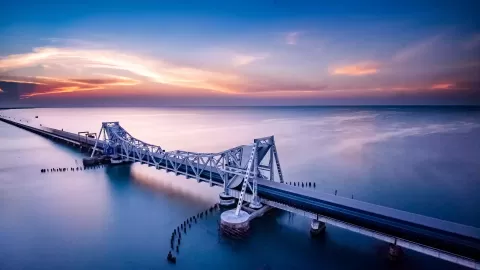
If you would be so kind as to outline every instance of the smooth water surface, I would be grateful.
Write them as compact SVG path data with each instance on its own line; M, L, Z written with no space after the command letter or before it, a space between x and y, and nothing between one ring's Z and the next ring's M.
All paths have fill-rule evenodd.
M266 264L272 269L461 269L454 265L407 250L404 260L398 265L389 264L385 243L330 226L322 239L309 238L309 220L277 211L253 222L250 237L242 242L225 239L218 235L218 213L194 225L183 238L177 265L169 265L164 259L170 247L169 241L172 230L187 218L217 202L219 189L139 164L77 172L39 173L42 168L80 166L83 153L0 121L0 269L262 269ZM397 208L465 224L480 227L480 110L436 107L428 108L359 108L351 107L325 108L291 107L286 108L127 108L28 109L0 111L2 114L73 132L84 131L98 132L102 121L120 121L121 125L138 138L161 146L168 151L177 149L201 152L214 152L253 142L254 138L274 135L286 181L317 182L317 191L332 193L338 189L338 195Z

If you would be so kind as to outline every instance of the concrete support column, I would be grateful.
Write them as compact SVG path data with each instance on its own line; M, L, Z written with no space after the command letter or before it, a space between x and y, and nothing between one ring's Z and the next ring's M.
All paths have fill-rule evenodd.
M222 213L220 219L220 228L223 233L228 236L235 238L242 238L246 236L250 228L249 226L250 216L247 212L241 210L237 216L234 209L228 210Z
M316 219L313 219L311 223L310 230L310 234L314 237L324 233L326 228L326 226L324 222L321 222Z
M230 207L234 205L235 205L235 198L227 193L225 192L223 192L219 194L219 200L220 206L225 207Z
M250 208L256 210L257 210L263 207L263 206L260 202L260 198L257 196L255 196L252 201L249 205Z
M401 247L397 246L396 243L389 245L389 249L388 256L391 261L398 261L402 256L402 252L403 254Z

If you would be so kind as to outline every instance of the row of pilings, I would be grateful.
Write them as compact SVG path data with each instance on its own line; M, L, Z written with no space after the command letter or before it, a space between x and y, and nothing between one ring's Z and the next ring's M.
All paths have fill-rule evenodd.
M284 182L288 185L292 185L297 187L308 188L312 188L312 186L315 190L316 186L316 183L314 182ZM334 195L337 195L338 191L339 190L334 190ZM351 196L351 199L353 199L353 193Z
M180 246L182 242L182 233L184 237L190 229L191 229L193 225L197 224L198 220L206 218L210 215L212 215L214 211L220 210L220 205L217 203L204 211L200 212L195 215L190 217L185 220L172 231L170 242L170 250L167 259L170 261L176 261L176 257L172 256L172 252L176 252L177 256L180 254Z
M316 183L314 182L284 182L288 185L292 185L298 187L311 187L316 188Z
M106 166L104 165L98 165L94 166L87 166L73 167L67 168L69 167L57 168L49 168L41 169L40 172L43 173L63 172L70 172L87 170L91 170L96 169L103 168Z

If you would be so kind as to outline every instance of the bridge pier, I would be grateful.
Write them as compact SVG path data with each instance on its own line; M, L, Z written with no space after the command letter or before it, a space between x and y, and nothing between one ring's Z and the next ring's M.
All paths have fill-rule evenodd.
M250 208L254 210L258 210L262 208L263 206L263 204L261 204L258 196L257 196L255 197L254 197L252 201L249 205L249 209Z
M396 241L395 239L395 243L391 243L389 246L389 249L388 256L391 261L397 261L401 258L402 252L403 254L401 247L397 245L396 246Z
M219 194L219 202L222 207L230 207L234 205L235 205L235 197L231 196L224 192L223 192Z
M311 223L310 230L310 234L314 237L324 233L326 228L326 227L325 223L317 220L318 219L313 219Z
M241 210L237 216L235 211L237 210L233 209L229 210L223 212L220 217L220 227L223 233L229 236L236 238L241 238L245 236L248 232L249 228L250 215L245 211Z

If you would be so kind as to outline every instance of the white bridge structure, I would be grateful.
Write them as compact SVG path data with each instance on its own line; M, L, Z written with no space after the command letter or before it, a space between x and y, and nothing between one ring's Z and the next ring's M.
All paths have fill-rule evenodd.
M217 153L198 153L178 150L166 151L161 147L144 142L134 137L117 122L104 122L97 136L92 154L99 148L106 154L122 157L123 161L139 162L180 175L195 179L199 182L207 182L211 184L224 187L224 193L228 195L230 189L242 186L236 210L238 216L248 188L253 197L252 207L260 207L260 201L257 190L257 179L275 181L275 169L277 170L279 182L283 184L283 176L275 143L273 136L255 139L252 144L239 146Z

